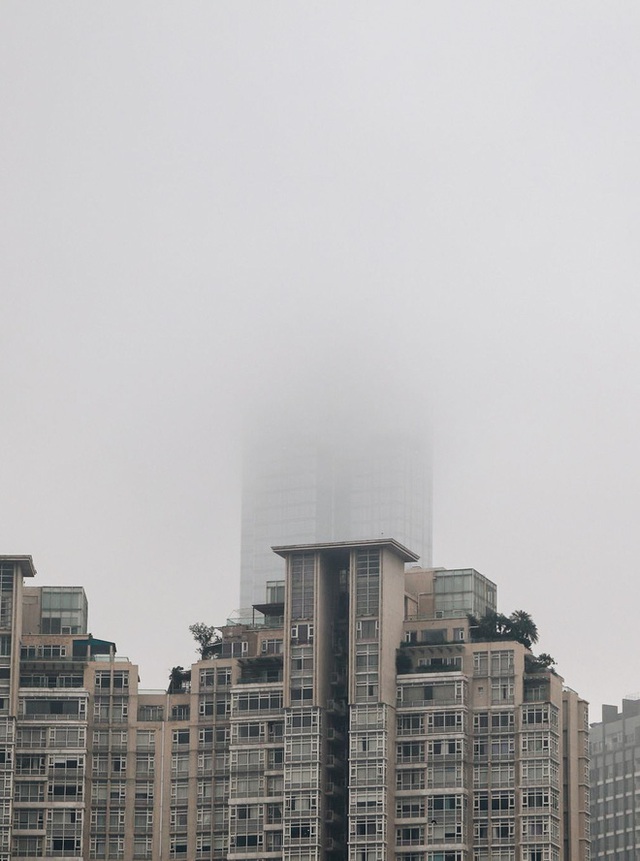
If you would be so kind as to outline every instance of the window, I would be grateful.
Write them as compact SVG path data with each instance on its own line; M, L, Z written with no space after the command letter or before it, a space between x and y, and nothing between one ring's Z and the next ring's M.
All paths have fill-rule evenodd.
M189 756L188 751L184 753L176 753L172 754L171 763L171 771L173 776L184 776L188 775L189 769Z
M177 858L186 857L187 851L187 844L185 836L172 836L170 839L170 845L169 858Z
M397 760L399 763L414 762L424 762L424 745L419 742L404 742L397 745Z
M172 801L181 802L187 802L188 798L188 789L189 787L188 780L172 780L171 785L171 797ZM200 780L199 784L203 782Z
M429 741L427 746L429 757L438 757L445 756L450 757L454 756L457 758L461 757L463 749L463 743L461 739L439 739L437 740Z
M424 769L418 770L406 770L398 771L396 778L396 788L400 791L424 789L425 785L425 776Z
M242 693L236 695L236 712L259 711L269 711L280 710L282 707L282 691L264 693L260 692Z
M512 764L492 764L489 773L491 780L492 786L497 787L501 786L510 787L514 786L515 782L515 766Z
M291 687L290 695L292 703L304 701L309 701L313 699L313 687L310 683L307 687Z
M378 643L362 644L357 646L356 651L356 672L378 671Z
M523 790L522 797L522 805L523 809L530 810L538 808L543 809L550 809L557 810L559 803L558 792L547 788L537 788L533 789Z
M172 736L172 740L174 745L188 745L189 743L190 732L187 728L183 730L174 730Z
M474 676L484 676L488 675L488 652L483 651L481 652L475 652L473 658Z
M492 839L495 841L511 841L514 839L515 827L514 819L494 819L491 824Z
M199 702L199 714L202 716L213 716L214 712L214 700L211 696L206 698L201 698Z
M513 736L499 736L491 739L490 746L490 754L493 759L511 759L514 755L515 745Z
M316 711L307 710L303 711L298 711L292 710L286 717L292 733L304 732L311 729L316 729L318 724L318 716Z
M555 787L558 785L558 764L550 762L548 758L539 758L541 759L523 760L521 764L522 782L525 785L533 785L542 783L546 784L550 784Z
M42 838L38 837L15 837L13 841L12 854L13 857L38 857L42 855Z
M237 730L238 741L245 740L258 739L264 737L264 725L260 723L247 723L234 726L234 730Z
M197 785L197 797L199 801L207 800L212 798L212 786L211 779L206 780L198 780ZM185 784L185 788L187 788L189 784Z
M136 744L137 750L143 751L144 750L154 750L155 746L155 730L138 730L136 733Z
M38 830L44 827L43 810L16 810L14 816L13 827L17 830Z
M495 792L491 794L491 809L494 813L497 811L506 811L513 810L515 806L515 796L513 792Z
M138 709L138 721L155 721L159 722L164 720L164 707L161 705L141 705Z
M190 716L190 708L189 704L179 704L173 706L171 712L171 720L176 721L185 721L189 720Z
M488 732L489 726L489 714L486 712L478 712L480 713L475 713L473 718L474 730L478 733L484 733Z
M357 639L366 640L374 640L378 638L378 619L371 619L367 620L363 619L356 623L356 635Z
M513 675L514 671L514 650L500 650L491 652L491 676Z
M62 715L75 716L84 715L86 708L86 701L74 699L48 699L26 699L22 701L23 708L22 713L26 715Z
M153 753L138 753L136 757L136 777L153 776L155 769L155 759Z
M136 781L135 786L135 800L149 803L153 802L154 794L154 786L153 782L145 781Z
M23 783L19 781L16 781L15 788L15 796L17 801L24 802L40 802L44 801L44 783L27 782Z
M462 731L464 717L462 712L458 711L447 711L440 712L436 711L427 714L427 721L428 729L435 732L446 730Z
M301 645L312 643L314 636L314 626L310 624L296 624L291 627L291 643Z
M367 548L358 550L356 554L356 616L377 616L379 612L380 586L380 550Z
M124 774L126 771L126 755L121 755L112 755L111 760L111 769L113 774Z
M396 802L396 818L424 818L425 814L425 803L424 798L414 798L412 799L403 799Z
M420 735L424 733L424 726L423 717L420 715L407 715L398 717L397 722L397 735Z
M200 689L207 687L213 687L215 680L215 669L208 669L200 671Z
M35 729L31 728L18 728L16 743L17 747L46 747L46 730L39 728Z
M514 694L514 683L513 679L499 679L501 680L491 682L491 702L495 704L505 702L513 702Z
M225 667L217 670L216 678L216 682L219 687L230 686L232 679L232 673L231 668Z
M523 753L532 754L541 754L546 755L550 753L556 757L558 753L558 740L556 736L548 732L533 732L522 734L521 744Z
M315 558L313 553L294 553L291 558L291 619L313 619Z
M140 836L137 832L134 836L134 840L133 855L134 859L151 859L153 842L152 837L148 836Z
M306 675L312 676L313 670L313 651L312 646L292 646L291 651L291 672L293 677L300 677Z
M497 711L491 713L491 727L493 732L498 732L502 731L513 732L514 724L514 713L511 711Z
M558 727L558 714L556 708L547 704L542 705L528 706L523 706L522 711L522 722L523 726L548 724L554 727Z
M420 826L413 826L409 827L396 828L396 844L400 846L413 845L419 845L424 843L424 827Z
M83 728L76 728L56 727L49 730L49 742L52 747L57 748L77 748L85 748L86 730Z
M172 808L170 814L170 824L172 828L183 829L187 827L188 823L188 810L185 806L184 808Z

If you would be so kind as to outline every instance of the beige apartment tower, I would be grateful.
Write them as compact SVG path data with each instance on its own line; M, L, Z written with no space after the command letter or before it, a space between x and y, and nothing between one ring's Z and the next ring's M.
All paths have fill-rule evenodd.
M115 644L86 634L86 603L81 588L23 588L23 579L35 574L30 557L1 557L3 687L0 759L4 788L0 826L0 859L27 858L267 861L589 861L587 727L587 704L516 640L476 641L467 616L481 617L496 607L496 586L474 570L418 569L413 553L391 539L274 548L287 564L285 581L268 583L265 602L255 606L249 619L229 620L190 670L174 670L169 691L142 691L137 666L117 654Z

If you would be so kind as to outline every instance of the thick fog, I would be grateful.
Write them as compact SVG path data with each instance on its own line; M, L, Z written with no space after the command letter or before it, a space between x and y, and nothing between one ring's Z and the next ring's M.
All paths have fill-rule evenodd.
M639 75L637 3L183 3L53 4L7 0L0 10L0 244L1 553L32 553L40 584L85 585L90 603L90 630L139 663L144 687L164 687L171 667L196 659L189 623L222 623L238 603L241 439L265 429L296 429L318 419L355 435L362 425L421 426L434 443L434 563L446 567L473 566L498 583L501 610L529 610L568 684L598 706L640 689L636 655L640 502Z

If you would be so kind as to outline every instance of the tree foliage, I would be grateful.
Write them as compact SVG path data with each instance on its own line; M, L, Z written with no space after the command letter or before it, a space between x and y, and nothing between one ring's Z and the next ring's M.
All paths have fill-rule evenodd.
M182 692L184 677L184 668L181 666L176 666L171 669L169 680L168 694L177 693Z
M537 627L530 614L523 610L519 610L513 612L509 618L512 633L517 641L522 643L529 648L534 644L538 642L539 637Z
M198 646L197 650L202 657L211 645L219 639L215 626L211 626L201 623L195 623L189 626L189 630L193 636Z
M481 641L512 640L519 642L528 648L538 641L538 632L536 624L526 611L519 610L514 612L509 616L493 611L489 611L479 619L469 614L470 635L472 640Z

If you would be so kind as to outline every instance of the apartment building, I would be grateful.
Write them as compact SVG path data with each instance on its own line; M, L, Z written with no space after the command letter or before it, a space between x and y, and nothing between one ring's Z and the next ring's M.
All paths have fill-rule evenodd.
M515 641L476 642L467 614L479 617L496 608L496 585L474 570L404 569L417 561L414 554L392 539L275 547L285 562L286 581L269 583L264 602L255 606L249 619L230 620L190 670L173 672L170 692L141 690L137 666L118 654L114 643L88 635L83 590L23 587L23 579L35 575L30 557L2 557L0 591L12 595L3 619L6 704L0 753L5 789L2 812L3 858L127 859L207 859L309 861L588 861L587 705L556 674L540 666L525 646Z
M622 700L622 709L612 705L604 705L602 709L602 721L591 725L591 794L592 816L592 859L599 861L635 861L640 855L640 699L627 698Z

